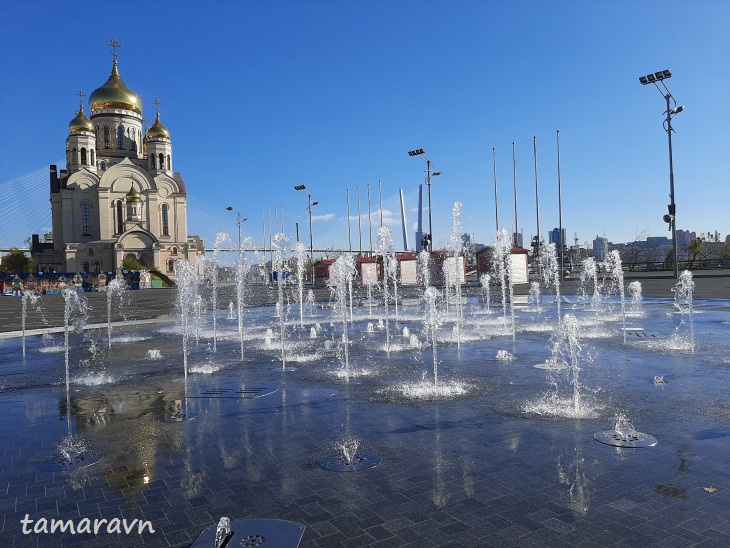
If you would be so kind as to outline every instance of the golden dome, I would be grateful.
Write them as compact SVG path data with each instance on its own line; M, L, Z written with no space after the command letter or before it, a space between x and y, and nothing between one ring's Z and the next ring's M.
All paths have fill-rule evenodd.
M111 74L106 83L92 93L89 98L90 108L92 111L103 109L120 109L132 111L142 115L142 103L140 97L126 86L118 73L116 60L115 59Z
M125 197L127 202L142 202L141 197L140 195L133 184L132 183L130 190Z
M147 129L146 134L147 139L161 138L170 139L170 135L168 129L161 123L160 118L159 112L158 111L154 124Z
M95 129L93 124L86 116L83 110L83 105L80 105L80 107L76 117L69 123L69 133L80 131L95 133Z

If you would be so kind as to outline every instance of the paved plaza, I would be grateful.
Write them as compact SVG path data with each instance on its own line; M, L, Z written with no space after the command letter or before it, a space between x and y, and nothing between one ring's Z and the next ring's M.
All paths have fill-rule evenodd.
M478 546L730 546L730 384L730 277L695 274L695 352L654 343L671 339L681 319L672 310L671 278L642 278L647 314L630 320L629 341L621 341L620 322L587 314L580 317L598 325L582 339L582 382L585 405L596 409L581 419L526 413L525 406L550 390L544 370L533 367L550 357L551 307L536 315L520 307L515 340L499 331L459 344L439 343L440 379L466 388L450 397L419 399L406 396L398 387L431 378L429 347L383 350L383 329L370 333L367 306L356 307L349 381L333 373L341 367L342 351L327 352L324 340L338 340L338 326L327 308L309 310L305 329L297 328L297 305L291 306L289 336L295 342L285 369L277 348L265 341L267 328L277 329L274 289L254 288L246 318L251 331L241 361L234 320L226 317L231 290L221 290L217 351L211 351L211 325L206 323L190 352L190 375L183 382L181 338L172 315L173 290L130 291L124 311L115 310L111 349L107 348L105 295L89 294L91 329L70 335L71 394L65 393L62 333L41 334L63 323L62 296L48 295L44 324L29 311L26 357L22 359L18 298L0 297L0 505L2 546L190 546L200 532L224 515L237 519L272 518L299 522L306 527L301 546L473 547ZM38 469L71 430L104 458L96 464L66 472L45 472ZM154 531L72 533L33 531L38 520L72 520L76 526L86 518L148 521ZM326 471L318 464L348 438L359 440L361 450L378 454L383 461L373 469L347 473ZM617 412L629 417L636 428L659 439L655 447L625 450L595 442L593 433L611 429ZM494 324L476 296L470 296L464 331L486 333ZM388 324L399 342L404 326L418 334L424 313L415 305L402 307L400 321ZM244 386L274 390L269 396L253 398L204 397L212 388ZM563 314L578 313L574 282L566 282ZM189 421L164 420L183 404ZM515 355L509 362L494 359L500 349ZM327 305L330 292L317 290L317 302ZM651 383L659 375L667 384Z

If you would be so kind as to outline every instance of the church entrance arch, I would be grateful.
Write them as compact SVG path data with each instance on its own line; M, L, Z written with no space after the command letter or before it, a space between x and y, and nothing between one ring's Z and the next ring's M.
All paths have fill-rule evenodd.
M121 256L125 258L131 258L135 259L141 263L147 268L155 268L153 247L157 242L153 235L141 230L135 230L124 234L119 240L116 247L121 247L122 252Z

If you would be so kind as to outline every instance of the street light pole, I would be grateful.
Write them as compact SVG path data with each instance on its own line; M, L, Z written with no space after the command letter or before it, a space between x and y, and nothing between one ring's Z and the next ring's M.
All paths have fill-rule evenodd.
M307 203L307 209L309 216L310 240L310 260L312 271L312 284L314 287L315 281L315 269L313 255L313 240L312 217L312 210L313 206L319 205L317 201L313 201L312 195L306 192L306 185L297 185L293 188L296 190L303 191L307 194L308 198Z
M669 224L672 235L673 263L673 277L678 280L678 255L676 229L676 211L674 189L672 135L673 129L671 123L673 116L684 110L685 106L677 106L676 101L667 87L664 81L672 76L670 70L663 70L655 73L646 75L639 78L641 84L646 85L650 83L654 84L666 101L666 118L663 123L664 128L668 135L670 192L669 196L670 200L668 207L668 214L663 217L663 220ZM661 83L664 91L658 86L657 82Z
M238 238L238 253L240 254L242 249L241 246L241 224L247 220L247 218L242 218L242 214L234 210L232 206L229 206L225 209L236 214L237 218Z
M437 176L441 175L441 172L432 172L434 166L432 162L424 157L424 149L417 149L408 152L409 156L417 156L427 163L427 171L426 183L428 190L429 227L428 242L427 251L432 252L433 239L432 224L431 188L431 178Z

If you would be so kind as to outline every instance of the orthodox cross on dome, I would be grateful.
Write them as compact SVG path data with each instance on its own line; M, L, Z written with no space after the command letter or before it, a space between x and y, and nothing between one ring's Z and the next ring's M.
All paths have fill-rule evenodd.
M144 125L146 132L146 127L148 126L150 121L149 118L145 117L144 117L142 121Z
M112 54L114 58L114 62L116 63L118 54L117 55L116 49L122 47L118 42L116 38L112 38L111 42L106 45L112 48L113 50Z
M79 98L80 107L83 108L83 98L85 95L83 91L84 90L79 90L76 94Z
M153 102L153 103L155 106L156 114L160 115L159 114L159 107L162 103L156 98Z

